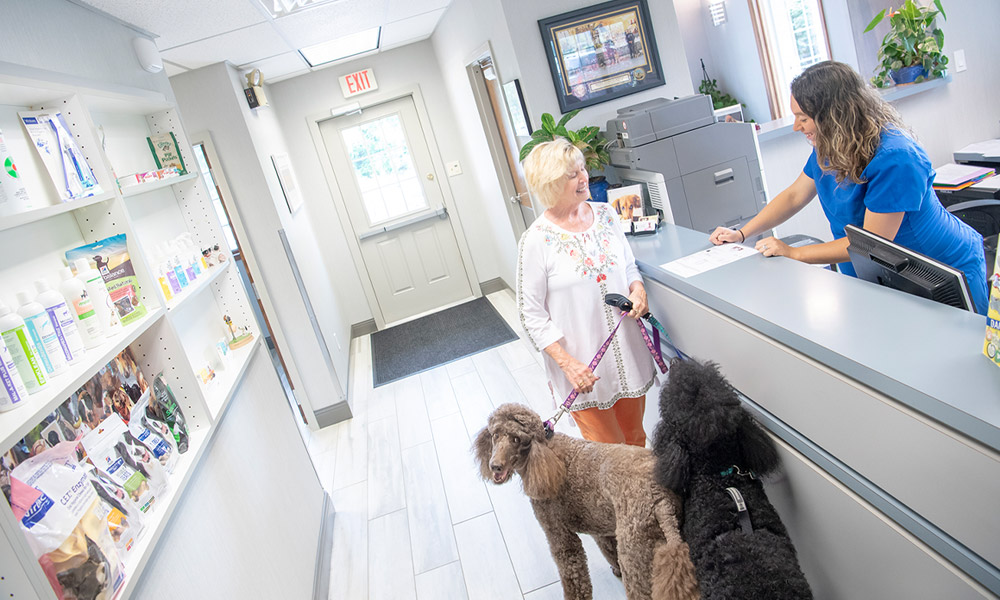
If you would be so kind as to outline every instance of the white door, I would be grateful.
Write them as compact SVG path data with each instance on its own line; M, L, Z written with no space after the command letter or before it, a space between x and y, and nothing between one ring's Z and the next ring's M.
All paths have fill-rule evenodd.
M361 113L332 118L320 124L320 130L345 202L352 229L358 240L365 269L370 280L384 321L389 324L473 297L472 288L461 256L452 222L448 215L439 181L412 97L407 96L364 109Z

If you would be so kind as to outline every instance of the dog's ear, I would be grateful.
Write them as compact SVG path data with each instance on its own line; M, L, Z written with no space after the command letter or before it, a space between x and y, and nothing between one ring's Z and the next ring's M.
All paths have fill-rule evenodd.
M752 418L749 414L745 414L740 422L738 433L741 454L745 462L745 466L759 475L764 475L773 471L778 468L780 461L774 442Z
M477 435L473 443L473 452L479 467L482 478L488 480L492 478L492 474L489 463L492 453L492 442L491 435L487 427L484 427Z
M686 493L690 477L690 458L688 452L673 439L668 436L663 436L654 441L653 452L656 458L655 476L658 483L664 487L682 495Z
M538 499L554 497L566 478L566 465L549 446L546 441L533 438L529 450L525 465L521 474L524 492L529 498Z

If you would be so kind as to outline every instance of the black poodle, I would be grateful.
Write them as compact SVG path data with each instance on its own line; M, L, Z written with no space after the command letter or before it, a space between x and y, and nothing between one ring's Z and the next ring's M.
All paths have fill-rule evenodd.
M777 469L780 461L774 444L741 404L734 389L723 377L715 364L675 360L660 398L660 421L654 433L653 450L657 460L656 477L660 484L677 492L684 500L682 535L689 545L703 600L775 599L798 600L813 598L809 586L798 564L795 550L776 511L768 501L759 477Z

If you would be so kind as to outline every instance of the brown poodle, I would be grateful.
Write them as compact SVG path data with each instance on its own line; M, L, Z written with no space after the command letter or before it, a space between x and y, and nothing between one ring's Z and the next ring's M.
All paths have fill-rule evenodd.
M633 446L585 441L557 433L547 440L541 418L529 408L516 404L503 404L490 415L487 427L480 431L473 445L483 478L498 484L506 483L515 472L519 475L536 517L545 533L560 574L565 598L569 600L586 600L593 597L586 555L579 534L591 534L615 573L623 579L629 600L667 599L690 600L699 596L687 545L680 537L677 519L681 506L678 497L672 492L656 484L653 478L654 458L649 450Z

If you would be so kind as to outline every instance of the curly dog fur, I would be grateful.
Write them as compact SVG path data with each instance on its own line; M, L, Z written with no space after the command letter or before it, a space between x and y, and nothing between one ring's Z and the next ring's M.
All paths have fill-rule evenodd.
M795 550L777 513L767 498L760 480L746 472L759 476L774 471L779 465L778 454L772 441L742 406L735 391L719 372L717 364L674 361L668 383L662 390L660 400L661 420L654 431L653 452L657 459L656 478L660 484L679 493L684 501L682 535L689 544L703 598L710 600L768 599L803 600L812 598L810 589L797 561ZM729 487L736 488L745 499L753 533L746 534L741 527L736 504L727 491Z
M519 475L536 517L546 535L552 555L556 561L566 600L586 600L592 598L592 589L586 556L579 534L592 535L615 573L623 578L628 599L635 600L656 598L685 600L699 598L687 545L681 540L676 519L680 504L675 494L655 484L653 477L654 458L647 449L619 444L605 444L576 439L559 433L547 440L541 418L529 408L516 404L503 404L492 413L485 428L476 435L473 447L483 478L499 485L508 482L514 473Z

